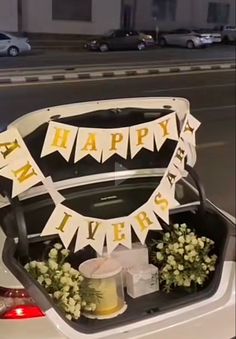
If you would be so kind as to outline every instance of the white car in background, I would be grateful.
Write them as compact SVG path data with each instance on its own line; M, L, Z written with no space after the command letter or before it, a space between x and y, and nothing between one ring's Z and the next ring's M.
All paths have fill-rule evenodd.
M0 32L0 55L7 55L13 57L15 57L21 54L29 53L31 50L31 46L28 39L23 37L17 37L11 34L3 32Z
M162 47L168 46L168 45L184 47L191 49L197 48L206 47L212 44L213 40L210 34L205 34L207 33L202 34L190 29L177 29L168 33L162 34L161 35L159 39L159 45Z
M40 286L25 271L24 264L29 258L42 260L56 236L40 237L40 233L53 209L53 205L43 186L35 186L14 200L7 198L10 194L9 182L0 179L0 339L7 339L136 339L140 338L151 339L232 339L235 335L235 219L216 208L212 203L205 199L204 192L193 171L192 176L198 187L197 191L185 178L176 184L176 198L181 204L170 212L172 222L183 220L201 234L205 234L215 241L215 250L218 256L218 261L216 269L209 284L200 291L193 293L166 294L161 292L136 299L125 297L129 307L124 314L112 319L104 321L81 318L77 321L69 321ZM154 154L144 150L143 154L131 160L121 159L121 169L114 174L114 169L119 167L114 159L101 165L88 158L81 160L80 165L67 163L56 153L50 154L50 159L40 158L41 149L48 121L52 120L77 126L103 127L107 126L117 128L150 121L174 111L180 114L189 110L187 101L179 98L134 98L130 99L109 100L59 106L40 110L26 115L11 124L17 128L24 139L31 153L43 171L49 171L57 188L74 207L97 217L110 218L118 214L127 215L147 198L158 184L170 159L162 159ZM70 259L73 266L77 268L80 263L94 255L93 250L85 249L71 255ZM168 141L166 150L173 151L173 142ZM114 185L114 178L121 181L119 185Z

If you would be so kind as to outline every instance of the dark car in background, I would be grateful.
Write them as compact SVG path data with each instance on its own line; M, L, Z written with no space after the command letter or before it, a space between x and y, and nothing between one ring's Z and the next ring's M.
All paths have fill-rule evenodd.
M104 52L111 50L123 50L136 49L141 51L148 47L154 46L155 42L152 36L137 31L131 30L111 30L106 34L98 38L88 42L88 43L84 46L90 50L95 50L99 51Z

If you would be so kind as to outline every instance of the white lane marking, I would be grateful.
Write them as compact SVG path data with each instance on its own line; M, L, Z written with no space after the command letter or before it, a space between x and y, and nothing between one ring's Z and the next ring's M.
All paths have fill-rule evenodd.
M184 63L191 62L191 65L195 66L200 62L227 62L232 61L230 62L235 62L234 57L227 57L225 58L216 58L182 59L173 59L169 60L163 59L153 60L132 62L116 63L109 64L105 63L95 64L85 64L81 65L76 64L68 65L45 66L31 67L9 68L4 68L0 69L0 73L8 72L21 71L54 70L59 70L71 68L75 69L77 71L81 69L85 69L93 67L93 68L97 68L105 66L106 67L120 67L124 66L125 67L134 66L153 65L157 65L157 67L161 67L161 63L167 64L170 63L170 65L177 63ZM125 52L120 52L123 54Z
M163 89L147 90L143 92L147 93L154 93L170 91L183 90L192 90L200 88L209 88L226 87L235 86L235 82L231 83L222 84L208 85L203 85L195 86L181 87L169 88Z
M65 79L70 80L74 79L78 79L78 77L76 73L67 73L63 76L65 76Z
M25 77L21 76L15 76L11 77L12 84L13 83L24 83L25 81Z
M50 81L54 80L52 79L52 75L41 75L38 77L39 81L39 82Z
M213 142L203 143L196 146L197 149L204 149L218 147L222 147L228 144L228 142L218 141L220 142Z
M193 112L195 112L208 111L209 109L212 110L222 110L231 109L235 109L236 105L224 105L226 106L221 106L207 107L203 107L195 109L190 110Z
M145 74L130 76L125 76L113 77L109 78L107 77L97 78L95 79L91 77L90 79L60 80L52 80L51 76L49 81L44 81L28 83L10 84L6 83L1 84L0 82L0 87L26 86L38 86L47 85L60 84L71 83L82 82L109 81L116 81L132 79L139 78L139 79L146 78L160 77L177 76L182 76L198 74L218 73L235 72L235 70L233 69L228 69L220 70L215 70L193 71L185 72L169 73Z

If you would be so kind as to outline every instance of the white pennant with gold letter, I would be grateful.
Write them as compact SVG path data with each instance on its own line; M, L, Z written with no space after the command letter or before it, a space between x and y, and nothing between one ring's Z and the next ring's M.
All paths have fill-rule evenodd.
M77 251L83 248L88 245L90 245L95 251L101 255L102 255L104 243L107 227L106 222L103 220L93 218L82 217L80 221L75 247L75 251Z
M10 128L10 129L4 132L0 133L0 168L1 168L7 165L12 161L27 154L28 154L28 150L21 136L16 128Z
M151 204L147 203L138 209L134 212L128 217L127 218L130 222L137 236L142 244L144 244L147 234L149 230L158 230L162 229L162 228L158 220L153 211Z
M0 170L0 176L2 176L12 180L13 184L12 193L13 198L40 182L44 178L40 170L32 158L32 157L26 155L23 157L19 158L11 163Z
M108 254L109 254L120 244L130 249L132 248L131 231L131 226L129 222L129 219L125 218L116 218L114 219L110 219L107 223L107 230L106 234L107 250Z
M185 141L193 145L194 146L196 146L196 132L199 127L201 123L194 117L190 114L189 114L184 123L180 137Z
M130 128L126 127L125 128L113 129L104 130L104 143L103 148L102 161L104 162L113 155L117 154L124 158L125 159L127 159L128 146L129 138L129 129Z
M104 130L88 128L79 128L76 144L75 157L74 161L75 163L86 156L89 155L99 162L101 161L102 152L104 136Z
M61 123L57 122L51 121L48 126L47 132L43 147L41 154L41 158L56 151L59 152L68 162L70 157L75 140L78 130L78 128L76 127Z
M81 223L81 218L79 214L65 206L61 204L58 204L55 208L41 234L41 236L45 236L49 235L58 234L60 237L66 249L69 245L76 231L80 225Z
M133 126L130 127L130 144L131 158L135 158L133 157L143 148L153 151L154 149L154 143L153 126L153 122L148 122L146 123Z
M167 139L176 140L178 140L178 134L176 118L176 113L171 113L153 122L153 128L155 141L157 149L158 150L159 150Z

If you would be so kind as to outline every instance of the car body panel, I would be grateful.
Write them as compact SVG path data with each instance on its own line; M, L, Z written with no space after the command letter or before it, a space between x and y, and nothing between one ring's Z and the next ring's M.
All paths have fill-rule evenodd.
M16 37L10 34L2 32L0 32L0 55L8 55L9 48L13 47L17 47L17 50L18 48L20 54L27 53L28 53L31 51L31 47L26 38Z
M91 50L99 50L100 46L104 44L108 46L109 50L120 50L137 49L137 47L140 42L144 42L147 47L149 46L153 46L154 45L154 41L152 37L148 35L135 31L117 30L115 30L110 32L110 34L101 37L95 40L89 42L85 45Z
M184 29L179 29L166 34L164 34L160 37L165 39L167 45L172 45L176 46L187 47L187 42L192 41L193 42L195 47L199 47L212 44L213 41L210 35L211 34L206 34L202 35L190 30Z

